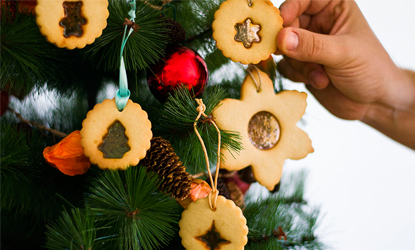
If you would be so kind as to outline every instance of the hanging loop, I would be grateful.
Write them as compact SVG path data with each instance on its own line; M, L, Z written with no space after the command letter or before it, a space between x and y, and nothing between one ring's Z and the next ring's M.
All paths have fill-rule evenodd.
M119 89L116 93L115 98L117 107L119 111L122 111L125 107L128 101L130 96L130 92L128 88L128 82L125 65L124 61L123 56L124 49L127 41L134 29L133 28L127 29L129 28L128 22L124 23L125 27L123 37L120 53L120 62L119 85ZM136 16L136 4L135 0L132 0L128 3L130 3L130 10L128 13L130 19L129 19L133 24ZM128 29L128 34L127 35L127 31Z
M247 69L248 74L250 75L254 82L256 86L257 90L257 92L261 91L261 78L259 70L255 65L251 64L250 64ZM252 72L254 68L255 69L257 73L258 77L258 82L257 80L254 76Z
M174 16L174 20L176 20L176 7L173 5L169 3L164 5L163 6L161 10L162 10L162 15L165 16L166 16L164 12L165 8L170 7L174 8L173 9Z
M213 180L213 178L209 165L209 160L206 148L202 138L201 137L197 129L197 123L201 116L208 118L208 117L204 112L206 111L206 107L203 103L202 99L195 99L199 106L195 109L198 111L198 115L194 123L194 129L197 136L202 146L204 152L206 163L206 165L211 184L212 184L212 190L208 197L210 209L214 211L216 210L217 199L219 194L219 192L217 189L217 185L219 173L220 165L220 158L221 140L221 136L220 131L215 122L211 119L208 121L213 124L217 131L218 135L218 140L217 163L216 167L215 180Z

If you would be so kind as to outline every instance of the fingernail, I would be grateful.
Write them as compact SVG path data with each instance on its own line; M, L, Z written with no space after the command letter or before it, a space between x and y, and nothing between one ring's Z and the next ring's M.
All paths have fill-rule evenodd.
M293 32L289 32L286 36L286 50L289 51L293 51L297 48L299 40L297 34Z

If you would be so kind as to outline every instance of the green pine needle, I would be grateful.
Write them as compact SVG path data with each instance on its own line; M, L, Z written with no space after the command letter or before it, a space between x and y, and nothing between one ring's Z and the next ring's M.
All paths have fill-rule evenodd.
M282 246L277 238L273 237L270 237L272 238L268 238L265 242L265 240L261 240L257 242L254 244L249 244L245 246L245 250L265 250L263 249L270 250L282 250L286 249L286 248Z
M135 22L139 27L137 32L134 31L129 37L124 50L124 56L125 66L128 71L136 71L145 69L150 65L156 62L163 55L165 47L169 40L166 34L167 30L164 25L163 18L160 18L161 12L152 8L143 1L136 1L136 15ZM120 52L123 34L125 27L125 18L129 19L128 11L130 10L130 6L127 1L113 0L109 0L109 10L110 14L107 20L107 26L104 30L102 36L96 39L94 43L82 50L83 56L99 69L106 71L117 71L120 66Z
M76 250L81 249L86 250L101 249L105 249L106 244L98 244L103 239L97 238L97 229L94 224L95 219L84 210L77 208L73 208L70 213L64 211L59 219L51 226L48 225L46 235L47 239L46 248L51 250L66 249Z
M52 201L51 197L55 194L48 186L49 182L41 179L41 167L39 163L35 164L33 162L39 162L42 156L38 149L43 148L43 144L39 142L40 138L35 132L30 136L14 127L9 124L2 124L1 129L1 156L0 161L1 185L1 209L20 215L36 214L35 220L47 220L54 216L52 211L56 208L55 204L49 206L45 210L44 203ZM42 158L40 162L45 162ZM33 188L35 185L37 188Z
M192 174L200 173L206 170L205 158L201 144L194 130L193 124L199 112L196 109L198 105L186 87L182 87L177 89L174 94L168 98L162 109L154 111L159 114L155 123L157 125L153 128L154 133L166 139L170 142L186 168L186 171ZM197 128L205 144L210 161L215 162L217 158L218 137L216 129L212 124L205 122L203 116L198 122ZM201 98L206 106L205 114L210 116L221 100L225 98L226 94L225 90L218 86L214 86L206 89ZM222 147L233 152L238 153L241 148L240 137L239 133L230 131L221 131L221 139Z
M89 211L100 219L102 223L113 228L118 240L118 249L156 249L167 244L174 233L172 224L177 223L178 215L176 212L177 205L175 201L157 191L158 183L156 175L146 172L145 168L136 166L128 168L126 171L105 171L103 175L94 182L90 191L90 195L87 199L87 206Z
M210 29L212 23L214 19L214 15L215 11L219 8L219 5L225 0L211 1L199 1L191 0L193 1L184 0L172 1L172 4L176 7L177 11L177 21L183 26L186 31L188 37L192 37L197 36L202 33L207 29Z
M20 133L9 124L1 124L1 136L0 161L0 165L2 172L8 170L13 172L14 168L9 166L18 165L27 165L28 163L27 154L28 156L29 149L27 145L25 135L24 133Z
M278 229L276 228L282 224L281 218L283 218L282 214L284 211L281 205L283 204L282 200L277 197L271 197L266 199L259 199L255 202L248 203L244 210L244 216L246 217L249 230L248 237L253 240L260 240L264 236L269 236L274 232L272 231Z
M30 92L35 86L43 86L47 81L49 85L59 82L61 90L64 84L67 88L71 88L70 79L73 79L71 75L65 75L65 72L76 72L77 68L76 61L73 56L76 52L58 48L54 45L48 42L40 32L34 16L15 11L15 16L14 20L8 17L7 12L10 12L6 5L1 4L1 12L6 14L1 16L1 28L0 30L1 36L0 40L1 44L1 58L0 85L1 89L8 89L13 91L13 93L26 94ZM15 1L17 5L16 9L19 9L19 2Z
M311 207L303 200L305 173L301 172L287 178L283 178L281 188L278 194L248 202L244 210L244 216L246 217L249 230L248 238L249 242L245 249L299 249L303 247L306 249L323 249L325 245L321 243L314 232L318 225L317 221L319 217L319 209ZM278 239L276 232L279 226L286 234L288 240Z

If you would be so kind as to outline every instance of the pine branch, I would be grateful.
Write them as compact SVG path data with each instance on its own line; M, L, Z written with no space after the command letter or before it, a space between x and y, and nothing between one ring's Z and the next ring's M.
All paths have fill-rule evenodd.
M137 32L133 32L126 43L124 56L125 66L128 71L135 71L146 69L149 65L154 63L163 55L165 46L168 42L168 37L164 34L167 30L164 25L163 18L160 18L161 13L142 1L136 1L136 16L135 23L139 28ZM104 30L102 36L96 39L94 43L82 50L83 58L89 61L99 69L106 71L117 71L120 66L120 51L125 25L124 26L125 18L129 18L128 13L130 7L127 1L109 0L109 8L110 15L107 21L107 26Z
M23 133L19 133L14 129L12 128L10 124L2 124L1 129L1 140L0 145L3 145L0 148L1 155L0 156L0 165L2 172L9 167L7 166L20 165L27 165L28 163L27 154L28 156L29 149L26 142L25 136ZM13 171L12 169L9 170Z
M145 168L136 166L128 168L125 172L119 171L105 171L91 186L90 194L87 198L87 209L99 219L101 224L106 226L110 226L114 229L107 235L117 234L117 240L118 249L155 249L167 244L174 233L171 223L177 223L177 215L175 212L177 205L175 201L157 191L158 182L157 178L154 174L146 173Z
M65 175L45 162L42 153L44 148L48 145L53 144L49 139L27 124L22 123L11 125L7 124L3 124L5 117L1 118L2 123L1 130L1 144L6 146L1 146L1 162L0 166L1 178L1 207L2 211L8 211L10 216L20 217L27 216L36 223L41 222L50 221L58 215L64 203L62 199L57 196L57 193L66 199L72 204L78 205L81 201L82 194L85 186L85 179L89 178L96 173L91 168L86 175L73 177Z
M113 249L109 244L105 244L105 239L107 242L109 237L97 238L97 231L104 229L102 228L95 228L95 218L85 211L78 208L73 208L70 213L66 211L62 212L61 217L54 223L50 226L47 226L48 230L46 233L47 241L46 248L51 250L62 249L77 249L81 250L106 249Z
M77 72L78 67L76 62L76 52L58 48L54 45L46 41L40 32L33 15L24 14L19 11L14 12L15 17L13 20L8 14L10 10L7 5L1 4L1 12L6 14L1 16L1 61L0 80L0 88L10 90L16 95L23 95L28 93L36 86L43 86L46 81L49 84L59 82L61 88L74 88L71 84L72 75L65 74L65 72ZM17 11L20 3L16 1Z
M230 62L230 59L225 57L222 52L218 49L216 48L210 53L206 55L205 59L206 65L207 65L209 74L211 75L217 70L218 70Z
M38 123L24 119L21 114L20 114L14 110L9 107L8 110L12 112L15 116L21 120L21 122L35 126L40 129L43 130L47 131L58 137L63 138L67 136L67 134L61 132L53 129L50 129Z
M255 201L250 200L244 210L244 215L247 219L248 226L250 231L248 235L249 241L246 249L296 249L303 246L307 249L322 249L324 246L318 239L314 232L317 227L317 220L319 216L319 209L307 206L303 198L303 194L305 173L301 172L282 180L282 185L279 193L264 199L261 198ZM281 231L278 230L281 226Z
M187 88L180 88L175 91L174 95L169 97L162 109L156 110L158 114L155 124L158 124L153 128L154 133L168 140L172 145L176 153L180 157L188 173L193 174L202 172L206 170L205 161L203 150L193 128L193 124L198 114L196 110L197 104L193 99ZM221 88L217 86L213 86L206 89L201 98L207 107L205 113L209 115L209 119L202 119L198 123L198 129L205 144L209 158L213 160L217 158L217 132L213 125L208 122L214 109L225 96L225 91ZM221 135L222 147L233 152L238 152L241 148L239 133L229 131L221 131Z
M210 27L214 19L214 14L224 0L218 0L220 1L212 0L201 1L193 0L176 0L171 3L176 7L177 11L177 20L185 29L188 37L192 37L196 36L206 30L206 27Z
M208 38L211 38L212 34L213 31L211 26L209 26L202 31L195 35L187 38L184 42L184 43L189 44L202 40L204 40Z
M51 218L50 210L45 210L42 203L46 200L41 197L37 199L35 194L43 194L48 193L49 189L38 185L36 189L32 188L41 182L41 169L31 161L38 161L39 157L34 156L34 152L39 146L39 137L35 134L28 136L26 133L19 131L17 127L13 127L8 124L2 124L1 129L1 160L0 164L1 180L1 208L6 211L10 210L17 214L24 215L32 213L37 214L36 219L47 219ZM50 200L50 194L45 196ZM49 205L49 208L54 207Z

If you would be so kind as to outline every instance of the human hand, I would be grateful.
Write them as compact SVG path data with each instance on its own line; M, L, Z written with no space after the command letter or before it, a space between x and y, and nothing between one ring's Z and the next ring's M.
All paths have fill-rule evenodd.
M324 107L340 118L352 120L363 120L369 107L378 104L394 106L399 98L396 92L399 87L393 83L404 82L404 74L393 62L372 31L363 15L354 1L328 0L287 0L281 5L280 9L284 27L277 36L278 52L285 56L278 64L278 69L283 76L295 82L304 82L309 90Z

